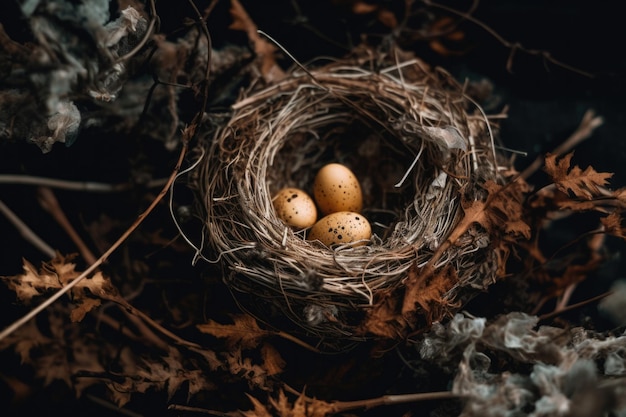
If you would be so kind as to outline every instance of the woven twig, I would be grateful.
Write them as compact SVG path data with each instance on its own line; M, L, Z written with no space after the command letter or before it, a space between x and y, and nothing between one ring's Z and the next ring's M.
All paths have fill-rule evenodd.
M200 211L205 219L203 257L210 262L219 262L226 268L226 282L244 306L266 321L285 325L285 316L307 334L326 339L361 340L367 336L358 330L365 311L373 304L377 293L401 285L412 267L425 265L459 220L461 199L484 198L480 184L488 179L501 182L492 127L481 109L464 92L464 88L442 69L432 69L417 58L399 62L348 59L305 71L297 70L280 82L245 94L233 107L232 118L202 145L209 151L193 180L201 201ZM374 227L370 244L364 246L328 248L304 239L306 231L292 230L275 215L271 196L282 187L293 186L309 191L316 171L328 162L340 162L350 167L361 181L365 202L363 213ZM458 284L445 295L447 306L458 305L463 294L488 287L495 279L495 260L487 247L489 236L478 228L463 236L438 261L438 266L453 264L459 275Z

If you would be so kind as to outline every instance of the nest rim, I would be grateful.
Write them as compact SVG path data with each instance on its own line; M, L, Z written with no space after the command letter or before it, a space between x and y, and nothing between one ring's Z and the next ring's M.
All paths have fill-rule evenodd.
M253 298L241 303L257 317L286 316L304 333L325 339L365 340L371 337L361 326L364 316L376 301L376 294L400 287L410 270L428 263L433 252L462 216L461 197L484 198L480 183L486 180L502 181L492 121L450 74L439 68L433 69L415 57L399 63L391 60L377 68L369 59L337 61L309 71L296 70L277 83L247 92L234 104L231 118L202 144L208 153L193 182L199 194L204 216L206 247L200 247L201 258L224 265L226 284L238 298ZM342 119L367 126L376 125L386 150L396 147L412 153L403 160L403 175L398 183L403 191L412 193L400 210L395 208L392 231L383 238L375 231L369 244L357 247L347 245L330 248L305 239L306 230L292 230L273 213L272 196L282 186L291 186L306 189L317 166L330 162L349 163L355 159L337 150L334 161L326 159L313 163L331 145L339 147L333 132ZM467 272L467 278L445 293L451 307L463 294L462 288L483 289L495 281L495 261L485 246L490 237L477 230L480 235L466 239L466 247L456 248L443 256L436 268L451 261L456 268ZM295 152L317 141L324 148L309 150L308 157L280 165L281 159L293 159ZM246 304L260 300L262 307L249 309ZM475 262L475 251L482 251L483 262ZM430 172L424 160L440 165ZM310 172L301 179L294 176L306 170ZM438 187L437 180L446 184Z

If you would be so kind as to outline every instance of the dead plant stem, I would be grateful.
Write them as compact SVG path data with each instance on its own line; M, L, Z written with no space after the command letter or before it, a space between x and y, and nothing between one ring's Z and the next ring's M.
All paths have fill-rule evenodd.
M56 251L42 239L11 210L4 202L0 200L0 211L16 228L22 237L46 255L51 259L56 256Z
M142 311L133 306L121 297L110 297L108 300L118 304L122 308L143 320L157 330L174 341L181 345L201 349L202 346L183 339L162 326L147 315ZM161 343L156 342L159 340L152 332L145 328L141 332L150 337L154 342L166 347Z
M538 316L540 321L544 321L564 313L584 306L600 300L607 297L613 293L613 291L608 291L603 293L582 301L567 306L560 309L556 309L548 313Z
M176 165L166 184L144 212L140 214L131 226L122 234L118 240L81 274L46 300L3 330L0 334L0 340L4 339L40 313L69 291L98 268L137 228L159 203L168 191L181 167L188 149L188 144L189 138L183 133L182 147Z
M96 263L97 259L71 223L65 214L52 190L47 187L40 187L38 191L40 204L45 210L49 212L54 219L67 234L74 243L83 258L87 264L92 264Z
M560 156L574 148L583 141L591 136L596 128L602 125L604 121L601 116L595 116L594 110L587 110L584 115L577 129L571 134L569 138L551 151L552 154ZM540 155L518 176L526 180L540 168L541 168L545 160L544 155Z
M460 17L480 27L494 38L505 47L511 50L506 65L506 70L513 74L513 59L517 51L521 51L529 55L538 56L542 57L544 60L567 70L589 78L594 78L593 74L572 66L553 58L548 51L533 49L528 49L518 42L512 42L504 38L493 29L481 21L472 16L470 12L463 12L442 4L428 0L422 0L426 5L438 8L447 11Z
M414 393L410 394L388 395L376 398L364 400L348 401L339 401L331 403L333 412L335 413L348 411L358 409L369 409L380 406L401 404L432 400L453 399L461 398L461 396L450 391L442 391L440 392Z
M130 183L112 184L82 181L72 181L43 177L26 175L0 174L0 184L30 185L75 191L81 191L99 193L106 193L127 191L132 189L133 185ZM162 187L168 179L154 179L141 186L148 188Z

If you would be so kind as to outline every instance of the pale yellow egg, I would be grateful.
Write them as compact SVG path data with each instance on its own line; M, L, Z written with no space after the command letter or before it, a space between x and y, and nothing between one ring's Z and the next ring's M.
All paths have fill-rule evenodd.
M333 245L353 244L352 246L360 246L365 245L371 236L371 227L369 222L362 214L348 211L340 211L328 215L317 221L309 231L307 238L308 241L318 240L329 247Z
M343 211L360 212L363 205L363 198L360 184L354 173L347 167L338 163L331 163L321 168L318 172L315 178L313 188L313 194L319 208L324 215L336 212Z
M317 220L317 209L314 200L304 191L298 188L288 187L280 190L273 198L273 205L277 216L286 224L296 229L303 229L312 226Z

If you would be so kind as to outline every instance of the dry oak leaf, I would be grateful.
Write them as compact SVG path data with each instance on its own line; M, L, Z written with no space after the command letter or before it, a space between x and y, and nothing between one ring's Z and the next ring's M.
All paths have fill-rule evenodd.
M263 405L259 400L248 394L247 395L254 407L254 410L244 411L240 411L241 415L247 417L325 417L331 414L334 414L335 408L332 403L328 403L324 401L306 397L303 393L300 395L293 404L288 399L283 390L280 390L277 399L269 398L268 406Z
M478 222L485 228L492 231L497 227L504 227L504 233L509 235L520 236L529 239L531 234L529 225L524 221L523 200L525 194L529 189L526 183L519 180L509 183L503 186L489 180L482 186L488 191L489 195L488 206L484 208L483 220ZM464 209L467 215L468 210Z
M377 293L377 299L372 308L368 310L367 316L359 328L359 333L364 334L370 334L394 340L402 337L406 328L406 322L399 312L400 297L397 291L389 290L382 290Z
M188 369L184 362L187 360L180 351L172 347L166 356L152 357L140 357L129 347L124 347L119 353L118 364L123 370L117 374L117 378L111 379L107 382L110 399L120 407L132 400L133 394L144 393L154 390L161 392L166 390L168 400L184 389L187 394L187 400L199 392L213 390L217 388L208 378L207 373L200 369Z
M37 326L37 321L31 320L5 338L0 341L0 350L3 350L11 346L19 356L21 364L32 364L33 360L31 356L31 351L36 348L52 343L52 339L46 336L44 336Z
M552 179L559 190L566 194L573 193L574 196L590 200L600 194L600 187L604 187L608 183L608 179L612 177L613 173L600 173L590 166L583 171L580 167L576 166L571 167L571 160L573 156L573 152L570 153L557 160L558 155L548 153L545 159L545 165L544 169Z
M401 313L405 316L415 311L418 305L426 314L428 323L438 319L442 309L450 304L443 298L444 294L452 288L458 281L458 277L456 271L453 267L449 266L437 271L434 275L428 276L421 276L415 264L409 269L408 279L406 281L406 289Z
M529 239L531 235L531 229L524 219L523 200L530 187L519 178L502 186L488 179L482 186L489 193L486 201L478 200L468 201L462 201L463 217L450 233L445 242L439 246L427 264L422 270L420 275L428 277L435 273L435 266L442 255L476 224L480 225L488 231L497 245L501 245L502 237L515 240L521 237Z
M224 354L230 373L238 378L242 378L247 381L250 388L253 389L259 388L267 391L271 389L268 384L268 379L269 375L266 369L261 365L253 363L252 359L249 357L244 357L241 348L235 348Z
M604 231L609 235L617 237L621 239L626 240L626 228L622 226L622 218L620 213L614 212L604 217L600 218L601 223Z
M286 364L284 360L281 356L277 349L273 345L266 343L264 343L261 348L261 354L263 362L263 366L268 376L276 375L282 373Z
M242 416L247 417L274 417L268 410L260 401L249 394L246 393L246 395L254 406L254 410L244 411L240 412Z
M208 323L196 325L201 332L213 335L214 337L225 339L230 347L239 347L242 349L250 349L255 348L259 345L261 338L275 334L271 331L262 329L259 327L255 318L247 314L232 315L234 324L222 324L210 319Z
M59 290L81 274L75 269L76 265L70 262L72 256L65 257L58 255L48 263L43 263L39 271L29 261L23 260L23 274L14 276L5 276L1 277L7 284L9 288L15 292L19 300L25 303L30 303L34 297L44 295L52 290ZM72 321L80 321L89 311L100 305L100 297L109 299L117 296L117 291L108 278L98 271L90 278L84 279L71 290L71 296L75 306L71 314Z

